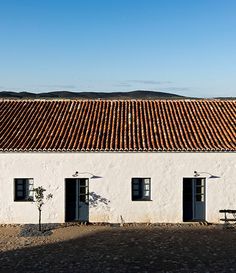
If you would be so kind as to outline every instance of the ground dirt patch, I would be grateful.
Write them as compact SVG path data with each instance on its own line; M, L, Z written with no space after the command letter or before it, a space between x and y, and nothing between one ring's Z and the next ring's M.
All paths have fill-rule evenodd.
M0 227L0 272L84 272L88 273L99 272L236 272L236 261L235 257L236 249L236 229L223 229L219 226L164 225L156 226L126 226L122 227L114 226L94 226L92 225L84 226L74 225L76 226L60 227L55 228L50 236L30 237L20 237L21 226L10 226Z

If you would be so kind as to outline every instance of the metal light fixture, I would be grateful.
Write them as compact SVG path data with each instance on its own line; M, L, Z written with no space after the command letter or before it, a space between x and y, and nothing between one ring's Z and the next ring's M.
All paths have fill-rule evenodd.
M76 177L78 176L78 171L77 171L71 176Z
M194 171L194 177L198 177L202 174L205 174L209 175L208 179L211 179L220 178L220 176L213 175L210 173L206 172L202 172Z
M101 178L103 177L99 176L93 174L89 172L80 172L76 171L72 176L74 177L78 177L78 175L83 174L87 174L91 175L90 179L96 179Z

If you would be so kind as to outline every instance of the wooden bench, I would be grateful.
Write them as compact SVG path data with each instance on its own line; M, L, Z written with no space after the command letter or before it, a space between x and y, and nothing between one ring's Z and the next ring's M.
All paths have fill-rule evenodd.
M224 221L225 224L229 224L229 222L236 222L236 210L226 209L222 210L219 210L220 213L224 213L224 218L221 218L220 221ZM228 214L230 217L234 217L232 218L228 218Z

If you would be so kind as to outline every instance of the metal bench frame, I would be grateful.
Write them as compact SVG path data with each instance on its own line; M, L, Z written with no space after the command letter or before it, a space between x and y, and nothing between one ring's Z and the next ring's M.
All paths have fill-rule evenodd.
M235 222L234 225L236 222L236 210L226 209L222 210L219 210L220 213L224 213L224 218L221 218L220 221L224 221L224 224L230 224L230 222ZM228 219L227 214L231 214L233 217L234 218L229 218Z

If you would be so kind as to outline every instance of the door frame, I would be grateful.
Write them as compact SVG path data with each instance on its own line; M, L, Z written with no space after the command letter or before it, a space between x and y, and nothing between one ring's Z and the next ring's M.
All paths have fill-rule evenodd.
M205 177L199 176L197 177L191 176L189 177L183 177L182 180L181 184L182 186L182 221L185 222L205 222L207 218L207 178ZM194 213L195 206L194 205L196 201L195 200L195 195L193 189L195 190L195 187L193 187L193 180L196 179L204 179L204 219L194 219L194 218L190 220L184 220L184 197L183 193L184 187L184 179L192 179L192 205L193 215Z
M86 177L77 177L73 178L72 177L68 177L64 178L64 220L65 224L67 222L86 222L79 219L77 220L67 221L66 216L67 216L66 213L66 204L67 200L66 195L66 186L67 180L72 179L70 180L75 180L76 182L76 191L77 199L76 203L79 203L78 192L78 183L77 181L81 180L79 179L84 179L88 180L88 195L89 193L89 185L90 179ZM75 210L77 211L78 219L79 217L79 210L78 206L80 204L76 204L78 205L75 207ZM88 220L86 221L89 221L89 197L88 200Z

